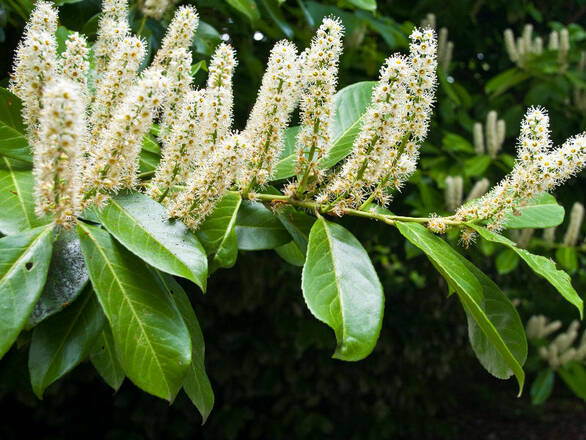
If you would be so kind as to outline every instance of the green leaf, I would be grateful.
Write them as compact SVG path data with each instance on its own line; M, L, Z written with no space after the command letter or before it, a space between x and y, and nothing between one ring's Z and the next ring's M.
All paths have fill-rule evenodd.
M483 321L474 316L474 308L465 306L466 300L462 301L467 312L469 337L473 350L485 369L498 378L507 379L525 363L528 351L526 336L523 324L514 305L492 280L465 258L460 256L461 260L480 283L483 289L484 300L480 307L488 320L494 327L510 352L519 365L510 366L511 359L506 359L488 331L486 334ZM524 387L520 381L520 388Z
M75 231L61 231L53 244L53 249L50 266L45 285L42 293L27 321L26 328L30 329L49 317L67 307L80 295L87 283L89 278L81 251L79 239Z
M192 46L195 52L207 56L211 56L213 53L216 46L222 41L220 33L212 26L204 21L200 21L199 25L196 32L194 42Z
M288 23L281 10L279 7L282 0L276 1L278 0L260 0L269 14L271 18L287 38L292 39L294 38L294 32L292 28Z
M41 293L46 280L52 252L52 226L46 226L8 236L0 239L0 359L7 352L24 326L33 308Z
M469 225L478 232L480 236L486 240L501 244L511 249L519 255L529 266L534 272L540 275L548 281L567 300L578 308L581 318L583 315L583 301L571 285L571 280L569 276L566 272L556 269L555 263L552 260L542 256L531 254L526 250L517 248L516 244L507 238L476 225Z
M498 273L502 275L506 274L511 272L517 267L520 260L518 255L510 249L505 249L496 256L495 262Z
M235 264L238 253L238 243L235 226L238 212L242 201L239 193L229 193L219 202L214 211L204 222L195 233L205 249L210 261L209 266L209 274L213 273L217 268L230 268Z
M488 81L485 86L485 92L494 96L501 94L510 88L524 81L530 77L530 74L515 67L507 70L499 74Z
M134 192L126 192L112 198L108 205L99 212L99 218L104 226L120 243L147 263L167 273L183 277L192 281L205 291L207 275L207 261L205 251L196 236L191 232L179 221L167 219L164 207L145 194Z
M142 149L147 151L156 155L160 155L161 153L161 149L159 145L153 135L149 133L147 133L143 138Z
M192 342L192 362L185 378L183 387L186 393L194 405L196 406L202 417L202 425L206 421L214 405L214 394L209 379L205 370L205 347L203 335L195 313L187 295L181 286L170 275L161 275L160 280L165 289L173 299L185 322L189 331Z
M575 272L578 268L578 258L577 253L575 248L566 246L562 246L556 250L555 257L556 260L563 268L571 273Z
M117 391L122 384L126 376L118 358L111 328L106 324L95 342L93 350L90 356L90 360L100 375L110 387Z
M571 390L581 399L586 400L586 371L582 365L574 361L573 361L560 367L557 371L560 376Z
M312 216L310 216L291 207L288 207L278 211L278 218L294 240L298 246L303 255L306 253L308 244L310 231L316 219Z
M272 212L261 203L248 201L243 201L238 212L235 229L237 234L238 248L244 250L256 250L273 249L287 243L292 238L279 220Z
M156 396L172 401L183 384L183 380L191 362L191 342L188 330L179 312L165 291L161 289L157 280L144 263L118 243L104 230L79 222L78 229L82 249L92 284L112 330L113 337L120 362L127 376L139 387Z
M257 6L255 0L226 0L227 3L235 9L243 14L252 22L260 19L260 14Z
M105 323L105 317L95 296L91 289L87 289L83 295L70 307L42 323L33 330L28 362L32 388L37 397L41 399L46 388L78 365L89 353L96 339L99 335Z
M513 306L493 282L443 240L432 233L421 224L396 222L397 227L402 235L425 253L433 264L456 292L467 313L469 324L469 335L472 346L480 362L489 372L497 377L506 378L510 376L509 368L514 373L522 391L525 376L522 368L526 355L526 340L522 324Z
M377 5L376 0L345 0L345 2L354 6L357 8L369 11L375 11L377 7Z
M32 163L32 158L26 137L25 127L21 117L22 105L20 99L5 88L0 87L0 155Z
M49 223L48 219L39 219L34 212L34 204L33 193L34 183L31 171L24 171L16 170L9 159L1 157L0 161L4 166L5 169L0 169L0 232L6 235L16 234L21 231L43 225Z
M544 403L548 399L552 392L555 380L555 372L551 368L547 368L539 372L536 378L531 387L530 392L531 400L534 405L539 405Z
M371 101L372 91L377 82L358 82L342 89L335 95L335 115L332 126L332 146L327 155L320 164L320 168L329 169L346 157L352 150L352 145L359 132L363 114L365 113ZM296 150L295 146L296 138L290 135L297 133L291 129L286 133L285 143L286 145L277 164L273 180L285 179L295 175Z
M333 357L341 360L352 361L361 360L370 354L375 346L380 332L384 309L384 296L381 284L373 267L368 255L360 243L351 233L341 226L327 221L320 217L313 226L310 233L307 256L302 275L302 287L305 300L311 312L316 318L330 326L334 330L338 344Z
M484 174L486 170L491 164L492 160L490 156L484 155L476 156L466 160L464 163L464 172L466 176L480 176Z
M302 251L299 246L295 241L290 241L290 242L279 247L275 248L275 251L283 260L292 265L301 267L305 264L306 256Z
M537 228L537 229L554 227L560 225L563 221L565 212L563 207L559 205L554 197L548 193L540 193L535 196L524 206L518 209L517 215L512 212L508 212L503 223L503 228L511 229Z

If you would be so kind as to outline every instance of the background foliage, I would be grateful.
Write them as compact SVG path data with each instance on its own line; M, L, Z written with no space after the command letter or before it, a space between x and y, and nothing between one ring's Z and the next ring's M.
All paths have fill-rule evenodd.
M566 416L572 420L561 438L578 438L584 407L565 387L555 387L553 400L544 408L531 408L528 393L518 402L514 382L501 383L484 374L468 348L464 315L453 297L446 300L447 285L412 245L405 245L398 231L353 219L344 219L373 257L386 294L385 317L381 337L372 355L361 363L342 363L328 358L334 347L330 331L312 318L304 305L299 285L300 268L282 264L273 253L241 253L235 271L217 271L210 280L205 298L189 283L184 284L194 304L206 339L206 363L216 395L216 409L203 429L191 404L183 396L171 407L139 392L127 381L113 398L88 364L48 389L43 403L34 399L27 375L25 350L13 348L0 365L0 403L7 420L25 417L46 430L47 438L61 438L103 430L103 438L192 438L196 432L207 438L452 438L467 435L469 422L479 417L487 422L472 431L477 438L485 438L493 429L506 439L506 421L529 420L528 426L540 427L555 414L560 425ZM536 32L545 35L561 25L570 25L574 66L585 43L586 2L467 1L433 2L348 0L344 1L202 0L195 3L203 20L195 44L196 61L208 59L216 43L227 37L237 49L240 62L235 81L236 126L241 128L254 100L267 56L275 40L287 37L305 46L320 18L331 13L342 17L347 30L339 87L375 78L379 65L392 51L406 48L408 30L429 12L436 13L438 26L446 26L455 45L453 62L441 81L432 132L422 154L422 166L392 210L415 215L446 211L442 193L447 175L463 175L466 193L482 175L494 182L510 169L516 134L525 107L539 103L550 110L553 140L557 142L586 128L586 115L570 98L575 87L584 87L585 75L556 71L555 61L544 57L530 66L519 83L494 77L514 67L503 48L502 31L509 26L519 35L525 22L533 23ZM497 282L509 297L517 299L523 320L538 312L568 323L577 316L575 310L521 264L509 273L493 264L495 248L482 241L469 251L471 259ZM32 1L10 0L0 6L0 82L5 86L13 53ZM472 122L484 120L489 110L496 110L508 125L503 153L493 160L475 155L472 145ZM98 0L61 1L61 24L70 29L95 34ZM581 267L586 255L579 249L574 249L575 258L557 262L570 267L577 292L586 290L586 273ZM555 195L568 211L574 201L585 202L581 175ZM159 44L166 23L147 19L141 33L154 49ZM29 427L8 423L0 425L0 438L17 438ZM530 384L541 365L534 352L527 366ZM556 253L535 238L529 245L556 259ZM142 17L135 11L135 31L141 27ZM196 78L205 80L203 68Z

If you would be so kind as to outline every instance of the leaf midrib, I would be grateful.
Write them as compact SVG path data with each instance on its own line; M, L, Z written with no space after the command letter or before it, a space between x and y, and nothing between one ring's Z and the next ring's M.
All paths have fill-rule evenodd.
M223 246L226 240L235 224L238 211L242 201L242 200L239 196L236 202L235 208L232 212L230 221L224 233L218 246L214 252L214 258L218 253Z
M157 244L162 248L178 262L179 262L181 266L190 273L195 280L195 275L191 269L184 263L171 251L161 242L158 239L148 232L142 224L128 213L122 206L113 199L112 198L111 203L117 206L120 212L126 215L129 219L134 220L134 222L139 228L141 230Z
M332 264L334 277L337 293L336 297L339 303L340 307L340 312L342 315L341 325L342 327L342 341L346 341L346 335L345 316L344 312L345 308L342 298L340 286L338 278L338 273L336 267L334 252L332 241L327 225L326 221L322 218L321 219L328 242L328 246L330 250Z
M7 167L9 173L11 177L17 194L17 198L22 209L23 213L28 225L28 228L32 228L33 226L28 214L22 195L22 193L19 185L13 170L8 159L5 156L4 160Z
M123 296L129 307L138 325L148 344L150 350L153 354L153 356L162 375L161 375L168 391L169 398L171 398L171 390L168 382L155 350L154 349L141 321L138 316L130 300L127 296L124 285L118 277L104 251L88 229L80 222L80 226L84 229L104 259L106 264L123 293Z
M60 353L65 344L65 342L73 330L77 323L80 317L85 310L88 303L91 299L91 294L88 294L81 307L79 311L74 318L70 321L71 323L55 352L56 353ZM45 382L47 373L51 371L52 366L57 356L53 356L48 366L43 375L42 384L42 388L44 389Z
M20 265L21 260L26 258L22 258L29 253L30 249L36 246L37 242L41 240L52 228L48 226L29 244L16 260L10 267L6 273L0 279L0 286L2 286L9 275L12 275L13 271Z

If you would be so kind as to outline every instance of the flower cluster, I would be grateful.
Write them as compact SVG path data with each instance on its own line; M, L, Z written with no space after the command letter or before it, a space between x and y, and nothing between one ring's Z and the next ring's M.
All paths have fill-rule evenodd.
M57 28L57 12L48 2L38 1L35 10L31 13L30 20L25 29L24 36L17 49L14 64L14 70L10 84L11 91L23 101L23 111L22 116L27 128L27 134L30 145L35 144L39 123L40 112L42 107L42 92L45 84L52 81L58 73L57 43L54 35Z
M167 11L174 7L178 0L144 0L139 3L140 11L146 16L151 17L155 19L159 19L163 17Z
M453 42L448 40L448 30L445 26L439 29L438 48L438 66L444 73L448 73L450 64L452 60L454 46ZM420 24L422 28L436 29L436 16L432 13L427 13L424 19L422 19Z
M374 198L384 205L390 198L386 191L388 187L399 189L413 172L417 163L419 147L427 134L429 119L434 98L437 62L437 44L434 31L430 30L421 31L416 29L411 35L410 53L408 58L396 55L389 58L381 70L380 80L373 92L371 104L364 117L360 132L353 145L353 150L340 172L329 178L330 182L325 191L318 196L318 202L332 204L335 211L340 212L347 207L360 207Z
M297 141L297 149L296 174L301 177L299 181L291 184L287 191L291 194L301 195L307 191L312 192L323 179L323 173L319 166L320 161L326 156L332 140L332 121L335 111L334 97L336 90L339 58L342 52L343 27L339 19L326 18L319 28L309 48L300 55L300 64L302 65L300 87L302 88L300 100L300 110L301 126Z
M58 225L68 226L79 212L79 194L77 190L76 171L80 157L80 145L84 142L86 125L83 95L79 84L64 78L59 78L49 82L44 88L38 132L34 146L34 164L36 211L39 216L53 214Z
M516 38L512 30L507 28L504 32L504 37L505 47L511 61L515 63L522 68L526 67L527 63L533 55L542 55L544 48L544 41L540 36L533 37L533 25L526 24L520 37ZM561 66L565 66L570 48L570 42L569 33L567 27L559 31L555 31L550 32L547 49L550 51L558 51L558 61Z
M191 44L198 21L195 9L188 7L181 8L170 25L164 45L165 52L157 58L157 63L139 73L146 51L145 42L131 35L126 0L104 0L94 51L95 66L91 74L88 58L89 49L85 38L75 32L69 36L62 55L57 55L57 44L55 34L57 27L57 12L49 2L38 1L17 51L10 89L21 98L28 139L34 154L34 170L38 215L53 214L57 223L67 225L80 210L92 203L102 204L113 191L135 186L137 179L138 159L143 139L161 109L180 105L186 88L191 84L189 74L191 57L187 50Z
M486 153L492 158L496 158L501 149L506 137L506 125L504 120L498 118L497 111L490 111L487 115L485 127L483 133L483 126L481 122L476 122L473 127L473 136L475 152L479 155L482 155Z
M273 174L275 163L284 146L284 131L288 124L290 115L298 101L298 84L300 79L299 64L296 47L288 41L283 41L276 44L272 50L269 59L268 64L256 102L251 112L245 131L250 140L249 149L245 154L246 162L239 180L242 188L246 189L256 184L265 185Z
M487 227L493 230L500 230L503 226L503 222L507 213L522 206L538 193L551 190L565 181L584 167L586 163L586 133L569 138L560 148L552 149L549 134L549 119L546 112L539 108L530 108L522 123L518 147L518 155L517 162L512 172L487 194L475 203L463 206L456 212L456 218L463 221L478 220L488 220Z
M586 330L582 335L581 339L576 346L573 346L578 337L578 332L580 325L578 321L573 321L565 332L559 334L547 345L540 347L538 352L541 357L548 362L551 368L555 370L571 361L582 362L586 359ZM562 325L560 321L556 321L550 322L544 315L530 317L526 327L527 337L531 340L544 340L560 329Z
M187 184L187 190L179 194L176 201L169 209L169 216L181 218L188 227L196 229L201 223L213 210L218 201L228 192L233 182L234 178L238 173L242 164L242 153L248 149L248 140L245 134L234 133L226 138L218 149L214 151L208 161L198 167L191 177Z

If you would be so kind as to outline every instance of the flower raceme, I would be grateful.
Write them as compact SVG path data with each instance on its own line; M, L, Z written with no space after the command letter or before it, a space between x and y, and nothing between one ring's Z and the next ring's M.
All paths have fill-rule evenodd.
M528 110L522 123L517 149L518 155L515 166L511 173L483 197L458 209L455 218L464 221L486 221L489 229L497 231L503 229L503 222L508 211L514 211L525 204L538 193L550 191L557 186L563 183L583 168L586 163L586 132L568 139L560 148L553 149L549 135L549 117L544 109L533 107Z
M38 1L17 52L11 89L21 98L29 143L33 147L38 214L54 216L57 223L68 226L80 210L94 204L100 206L114 193L127 188L146 187L149 195L166 206L169 217L182 219L192 230L198 228L228 191L236 188L251 199L270 181L284 146L284 134L295 106L299 106L300 125L296 143L296 178L289 182L281 199L323 213L365 215L374 201L385 206L416 169L420 146L427 135L437 80L437 38L433 29L415 29L410 36L409 55L391 55L385 62L347 159L331 170L322 169L333 145L332 133L338 65L342 50L343 27L339 19L325 17L309 47L300 54L291 42L279 41L271 52L258 97L243 131L233 129L233 74L238 62L232 46L222 43L216 49L209 66L209 74L205 89L194 90L190 73L192 60L189 49L200 18L192 7L178 8L151 66L139 71L147 52L145 43L130 33L126 0L105 0L94 47L95 71L89 72L87 41L77 33L68 38L64 54L58 56L55 35L58 14L48 2ZM442 234L449 226L464 226L468 222L485 222L491 230L501 230L507 212L516 210L538 192L549 191L585 167L586 135L582 134L567 140L562 147L553 150L549 138L549 120L545 110L531 107L522 123L517 162L511 174L486 193L489 182L482 179L469 195L470 200L450 217L431 216L426 222L430 230ZM138 159L143 139L157 120L163 156L150 182L139 181ZM487 145L502 143L502 130L494 113L490 113L487 124ZM462 199L462 186L456 178L450 178L449 205L453 210ZM473 235L466 227L463 232L470 240ZM475 128L479 139L482 127Z
M176 105L190 81L186 79L190 68L191 57L187 49L191 44L198 21L197 12L191 7L180 8L169 26L169 31L157 63L140 74L139 69L146 53L146 43L130 33L126 0L105 0L94 47L95 69L89 76L88 46L84 37L76 33L69 36L62 54L58 55L55 34L57 27L57 12L49 2L38 1L25 31L24 37L17 50L10 88L21 99L23 107L22 115L27 129L28 140L33 150L37 209L39 215L53 214L57 223L70 227L80 209L94 203L101 204L113 193L123 188L132 187L137 183L137 162L143 138L161 109Z

